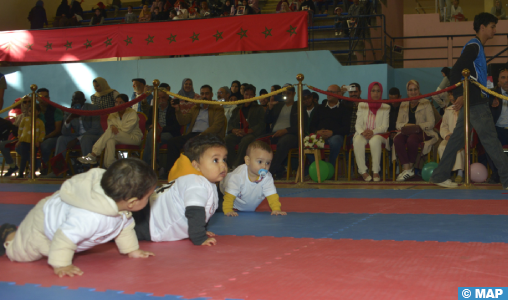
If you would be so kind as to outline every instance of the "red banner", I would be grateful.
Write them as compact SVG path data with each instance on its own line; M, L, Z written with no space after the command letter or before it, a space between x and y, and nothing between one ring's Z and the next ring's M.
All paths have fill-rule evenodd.
M118 57L183 55L245 51L255 51L278 50L304 48L308 47L308 12L252 15L192 20L94 26L75 28L43 30L10 31L0 32L0 60L16 62L63 61L75 61L104 58Z

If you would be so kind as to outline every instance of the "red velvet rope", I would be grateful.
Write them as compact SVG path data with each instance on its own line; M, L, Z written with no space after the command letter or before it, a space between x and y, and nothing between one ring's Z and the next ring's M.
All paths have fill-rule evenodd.
M38 95L40 99L46 103L62 110L63 111L74 114L88 116L93 116L109 114L117 112L122 110L135 104L140 102L148 96L148 95L144 93L136 98L121 105L110 108L99 110L85 110L68 108L53 102L46 98L40 95Z
M445 89L440 90L432 93L427 94L409 98L398 99L382 100L375 100L359 99L355 99L341 96L321 90L311 86L307 85L310 89L320 93L334 97L340 99L348 101L357 102L371 102L392 103L409 101L416 100L429 97L450 91L458 87L458 85L453 85Z

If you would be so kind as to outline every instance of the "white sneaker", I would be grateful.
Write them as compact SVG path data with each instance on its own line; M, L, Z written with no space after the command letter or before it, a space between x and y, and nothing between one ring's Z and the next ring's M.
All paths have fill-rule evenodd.
M90 153L88 155L80 157L77 158L77 160L83 164L90 164L92 165L97 164L97 160L95 156Z
M396 180L396 181L400 182L405 181L413 177L414 177L414 173L413 169L408 169L410 170L405 170L401 173L398 176Z
M439 183L433 183L435 184L442 187L449 188L454 188L458 187L458 184L456 183L451 181L451 179L447 179L446 181Z

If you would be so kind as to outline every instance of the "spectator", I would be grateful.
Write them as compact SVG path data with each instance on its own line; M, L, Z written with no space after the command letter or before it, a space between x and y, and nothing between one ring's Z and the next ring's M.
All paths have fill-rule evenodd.
M444 112L443 109L447 107L449 103L449 98L447 93L443 93L436 95L432 96L433 101L441 108L441 116ZM443 78L441 82L436 91L438 91L446 88L450 86L449 76L450 74L450 68L446 67L443 67L441 71Z
M175 109L169 104L170 98L168 94L162 91L158 93L158 111L157 122L160 127L157 134L159 136L156 151L158 154L160 146L167 144L170 139L181 135L181 128L176 118ZM150 165L152 160L153 130L153 110L149 110L146 125L147 130L149 131L147 136L143 153L143 160ZM169 86L166 82L159 85L160 90L169 90ZM164 175L166 172L162 166L159 174Z
M283 3L287 3L289 6L289 4L288 0L280 0L277 5L276 8L276 12L280 12L282 8L282 5Z
M125 16L125 23L136 23L138 21L138 17L133 13L133 7L130 5L129 4L127 14Z
M141 143L143 136L139 126L139 118L137 112L131 108L128 107L124 109L109 115L107 121L108 128L106 130L93 146L92 151L85 156L79 157L78 161L84 164L97 164L97 158L104 150L104 163L106 168L107 168L116 161L115 155L116 151L116 144L134 145L136 146ZM115 106L120 106L128 102L129 100L128 96L124 94L119 94L115 100Z
M245 87L249 84L247 83L243 83L240 87L240 93L242 96L243 98L244 94L244 91Z
M275 85L271 86L271 90L270 88L271 92L273 92L281 89L281 86L279 85Z
M417 161L418 155L418 150L421 143L424 143L421 153L422 157L431 151L432 145L436 143L439 137L434 130L435 122L435 117L431 103L426 99L420 99L401 103L396 125L397 130L403 130L406 126L407 134L398 133L394 139L394 143L395 151L403 168L403 172L399 174L396 180L400 182L414 177L414 166ZM415 80L410 80L406 85L408 97L416 97L420 95L419 83Z
M188 19L189 17L189 8L188 4L184 1L179 3L179 9L177 13L177 16L173 19Z
M53 27L63 27L67 26L68 20L68 19L72 17L70 14L70 7L68 3L68 0L62 0L61 4L59 5L57 9L55 18L53 22Z
M321 135L325 141L325 144L330 146L329 162L335 165L335 163L343 146L344 139L350 133L351 114L351 110L341 103L339 103L339 99L332 96L328 96L328 100L326 104L320 106L312 120L310 127L310 131ZM327 92L339 95L341 95L341 88L337 85L332 85L328 87ZM310 160L313 161L314 157L310 157Z
M381 170L380 165L382 149L383 143L388 149L387 140L388 134L390 107L388 104L371 102L367 103L360 103L358 107L356 126L356 131L353 140L355 159L358 167L358 171L362 176L365 181L380 181L379 171ZM378 82L374 82L369 85L368 94L368 100L381 100L383 92L382 85ZM369 143L372 160L372 170L373 176L371 177L367 171L367 167L365 161L365 147Z
M350 121L350 134L355 134L356 132L356 123L358 104L359 102L348 101L342 100L341 102L344 106L350 110L350 116L351 114ZM357 83L352 83L349 87L348 94L349 92L349 98L357 99L361 99L361 88L359 84ZM342 96L343 90L344 89L340 89L342 90L336 93L340 95Z
M489 100L490 104L490 109L493 117L493 121L495 125L496 135L501 145L508 145L508 101L491 96ZM500 94L504 95L508 95L508 65L506 65L500 69L498 77L498 83L494 91ZM501 183L497 168L494 164L490 156L487 156L488 162L492 171L492 174L487 183L493 184Z
M207 104L196 105L191 108L190 112L186 114L182 114L179 105L174 102L174 99L171 104L176 111L176 117L180 125L187 125L184 136L174 137L168 143L166 171L169 171L180 155L180 151L186 142L197 135L210 133L215 134L224 139L225 131L225 125L226 121L223 108L218 105L205 105ZM212 100L213 92L212 88L208 85L205 85L200 88L201 99L206 100Z
M264 97L266 98L262 98L259 100L259 104L264 108L265 112L268 106L269 98L270 97ZM259 96L263 96L264 95L269 93L264 89L261 89L259 95Z
M248 6L252 8L253 13L258 14L260 13L259 2L259 0L248 0Z
M159 8L159 11L162 11L160 6L158 5L161 4L163 5L163 1L161 0L155 0L154 2L153 0L152 6L150 8L150 12L153 14L155 10L155 8Z
M41 160L46 167L50 158L51 153L56 147L57 142L58 138L61 134L62 130L63 112L51 105L49 105L45 102L39 99L40 110L41 114L40 118L41 118L44 124L46 134L40 145L41 153ZM50 100L49 90L45 88L41 88L37 90L37 93ZM40 169L41 175L47 175L47 168Z
M290 3L289 7L293 12L295 11L299 11L300 3L298 0L292 0L291 5Z
M0 111L3 107L4 101L4 95L6 88L7 90L7 85L6 81L5 76L4 74L0 73Z
M233 111L236 107L238 105L234 104L228 104L229 101L230 103L230 99L231 93L228 87L225 86L220 88L219 89L217 93L217 100L225 103L221 105L224 108L225 116L229 124L229 121L232 115Z
M119 9L122 7L121 0L111 0L111 2L110 4L110 0L107 0L108 5L113 8L115 12L114 13L114 17L117 17Z
M221 16L226 16L230 15L232 6L231 4L231 0L226 0L221 9Z
M77 21L79 21L83 20L83 10L80 3L84 1L82 0L79 2L76 0L71 0L70 6L71 8L71 12L69 13L73 16L72 17L76 19L77 17Z
M312 92L311 95L315 106L318 106L319 104L319 96L316 92Z
M343 12L341 7L336 7L334 11L334 15L336 15L335 20L334 26L335 28L335 35L338 36L342 36L344 33L344 28L343 30L344 27L346 31L346 35L348 35L349 30L347 26L347 20L344 20L342 16L341 17L342 12Z
M110 108L115 106L115 100L119 94L119 92L115 90L110 88L106 80L102 77L98 77L93 80L93 85L96 92L95 94L91 96L91 100L92 104L97 106L99 109L103 109Z
M242 0L242 6L244 6L245 7L243 15L250 15L255 13L254 9L249 5L249 0Z
M97 8L95 11L95 13L91 19L89 25L102 25L104 21L104 17L102 15L101 10Z
M266 126L264 120L264 109L255 101L253 101L237 105L233 111L228 125L227 134L225 140L228 150L228 168L233 169L244 163L244 159L248 145L258 137L264 134ZM256 88L252 85L249 84L245 89L244 94L245 99L249 99L255 97ZM235 148L238 144L238 152L235 152Z
M151 15L150 11L148 7L148 5L143 5L143 8L141 12L140 13L138 18L139 22L146 22L150 21L151 17Z
M168 18L164 18L164 14L159 11L159 7L155 7L154 11L151 15L151 21L158 21L165 20Z
M241 83L237 80L236 80L232 82L231 87L230 89L232 94L234 94L240 91L240 89Z
M289 88L282 94L285 99L285 102L269 101L268 108L265 113L265 121L270 127L270 133L267 134L271 143L277 145L277 150L274 155L270 169L273 177L279 179L283 177L285 170L283 163L287 157L289 150L298 147L298 105L295 99L295 88L289 83L283 86ZM307 114L304 114L304 124L307 124Z
M397 128L396 127L396 122L398 117L400 106L400 102L392 102L391 104L390 102L389 124L388 130L390 133L390 138L389 145L391 150L391 146L392 148L394 138L397 133L396 132ZM395 87L392 87L389 91L389 99L391 100L400 99L401 97L399 89Z
M316 9L313 1L309 0L304 0L300 5L300 6L299 10L302 11L304 10L312 12L314 14L316 14ZM311 15L312 17L312 14Z
M22 120L20 124L18 129L19 139L16 144L16 152L20 155L21 159L20 163L20 167L17 178L24 178L24 172L27 164L30 160L31 154L31 138L32 140L31 127L32 117L36 118L35 147L35 152L36 154L45 135L45 131L43 121L38 117L40 113L40 107L37 103L36 105L35 113L32 113L32 107L30 106L28 107L26 116Z
M75 145L79 144L81 148L81 153L90 153L95 142L99 139L103 132L101 125L100 116L81 116L76 114L64 113L62 132L57 141L55 152L55 156L60 155L67 149L72 149ZM98 110L98 106L86 103L85 95L80 91L76 91L72 97L71 108L83 110ZM54 178L58 175L54 173L50 173L43 177Z
M182 87L178 93L178 95L189 98L195 99L200 96L196 94L195 93L193 87L193 83L191 79L189 78L185 78L182 83ZM191 108L195 105L193 102L183 101L185 100L180 100L180 109L182 113L182 114L186 114L190 112Z
M285 2L281 4L283 5L282 6L280 11L278 12L280 13L291 12L291 11L287 3Z
M146 83L145 79L141 78L134 78L136 79L132 79L133 87L134 91L131 97L131 100L133 100L140 96L144 93L150 90L150 91L153 90L153 87L146 85ZM142 112L146 115L149 115L148 114L151 109L153 97L153 94L150 93L147 97L140 102L132 106L132 110L133 109L138 112Z
M304 132L306 136L310 134L310 125L316 113L316 106L317 106L313 100L313 96L310 90L306 89L302 91L303 100L303 104L305 109L308 116L308 121L305 127Z
M172 9L169 13L169 20L172 20L176 18L177 14L176 10Z
M453 107L447 107L445 111L440 128L440 134L443 139L438 148L439 156L442 157L447 144L456 126L457 121L459 112L454 110ZM457 171L457 175L455 178L455 183L462 183L463 178L464 160L464 150L462 149L457 152L456 160L454 165L452 171ZM453 98L453 91L446 94L451 94ZM455 101L452 99L451 105Z
M313 2L316 9L316 13L323 14L323 5L325 8L325 12L329 11L328 10L328 2L324 0L317 0Z
M28 108L31 107L31 96L27 95L18 100L23 103L19 106L22 112L18 115L17 115L13 124L14 127L11 127L12 133L15 138L10 140L6 139L0 141L0 152L2 153L5 163L9 165L7 172L2 176L9 177L19 169L17 165L16 166L16 161L12 159L11 152L10 144L17 141L18 133L18 128L21 122L27 115Z
M466 20L462 9L459 5L459 0L453 0L453 5L451 6L451 10L450 15L451 13L451 19L453 19L456 21L464 21Z
M202 1L200 7L200 9L199 13L201 18L203 18L205 17L205 13L208 13L209 16L210 12L210 9L207 2L206 1Z
M44 25L48 25L47 17L46 16L46 12L44 8L44 4L42 0L38 0L36 3L35 7L32 8L29 14L28 19L30 21L31 25L30 29L39 29L44 27Z
M494 7L493 6L491 10L491 14L492 14L498 18L500 20L505 20L506 18L506 10L502 7L502 3L501 0L495 0Z

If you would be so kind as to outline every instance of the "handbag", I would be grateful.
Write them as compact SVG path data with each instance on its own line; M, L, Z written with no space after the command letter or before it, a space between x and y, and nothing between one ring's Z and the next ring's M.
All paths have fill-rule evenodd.
M407 136L409 136L413 134L418 134L422 133L422 130L420 126L418 125L408 125L410 126L406 126L402 127L401 132L403 134Z

